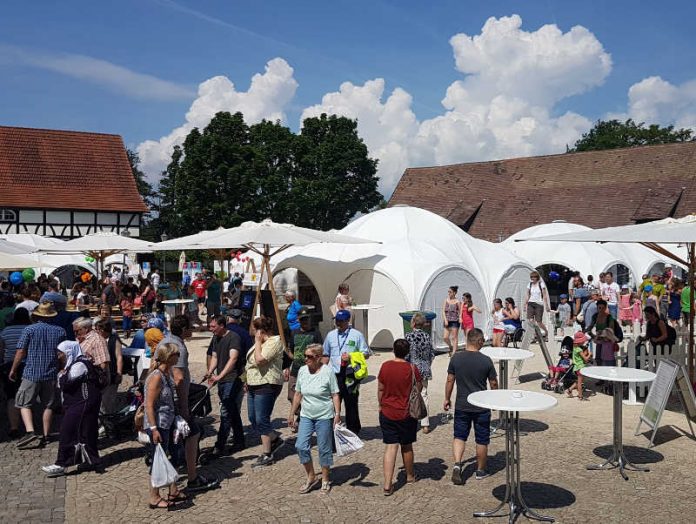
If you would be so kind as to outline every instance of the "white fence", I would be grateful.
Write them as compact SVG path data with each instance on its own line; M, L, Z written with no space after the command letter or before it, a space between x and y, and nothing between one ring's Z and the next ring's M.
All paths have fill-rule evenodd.
M677 332L677 339L671 348L666 345L654 345L649 342L638 342L637 339L624 339L624 343L622 348L621 355L627 357L626 366L655 372L661 360L666 358L670 358L681 364L687 365L688 343L688 331L680 328ZM640 399L644 399L648 393L649 387L649 383L629 383L629 404L638 404ZM623 358L619 361L623 362Z

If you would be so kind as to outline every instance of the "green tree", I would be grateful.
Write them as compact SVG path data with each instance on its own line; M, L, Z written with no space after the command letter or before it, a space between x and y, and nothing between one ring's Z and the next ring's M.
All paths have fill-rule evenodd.
M157 195L152 185L147 180L144 173L139 169L140 161L138 153L127 148L126 151L131 170L135 179L137 188L146 205L152 209L155 203L155 199Z
M328 116L306 119L301 134L296 134L278 122L264 121L247 127L241 113L219 112L202 132L197 129L191 131L181 147L176 147L160 185L161 203L159 219L163 229L174 237L220 226L231 227L248 220L260 221L265 218L319 229L342 228L356 212L367 212L379 204L382 198L377 189L376 160L370 159L365 145L358 135L356 122L343 117Z
M581 138L577 140L573 148L568 148L568 152L575 152L601 150L649 145L683 142L694 140L693 134L690 129L683 129L675 130L673 126L662 127L656 124L652 124L646 127L645 123L635 123L631 118L623 122L616 120L603 121L599 120L589 132L583 134Z

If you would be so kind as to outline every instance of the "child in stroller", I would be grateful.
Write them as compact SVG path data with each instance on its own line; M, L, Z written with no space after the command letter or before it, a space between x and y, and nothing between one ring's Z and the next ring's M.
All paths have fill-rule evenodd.
M572 360L571 360L573 341L573 337L565 336L561 343L561 348L559 354L560 358L556 366L549 366L549 373L546 378L542 383L542 389L559 393L563 392L568 383L572 378Z

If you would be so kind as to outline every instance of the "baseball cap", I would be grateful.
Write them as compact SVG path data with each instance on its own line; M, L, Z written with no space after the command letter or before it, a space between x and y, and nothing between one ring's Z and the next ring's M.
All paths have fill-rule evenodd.
M568 297L568 295L566 294L561 294L560 297L562 299L567 299Z
M235 309L230 310L229 315L232 318L237 319L241 319L243 315L243 311L237 308L233 308Z
M340 310L336 313L335 320L338 321L346 321L350 320L351 316L351 313L347 310Z
M308 308L306 307L302 307L298 312L298 319L306 318L310 318L311 314Z

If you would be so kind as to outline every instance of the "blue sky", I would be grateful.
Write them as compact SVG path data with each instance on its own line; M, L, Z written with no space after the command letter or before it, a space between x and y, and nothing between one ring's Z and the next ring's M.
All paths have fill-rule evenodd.
M278 57L287 61L297 86L280 108L259 112L260 118L278 113L296 131L304 109L321 103L325 93L337 92L344 81L362 87L367 80L384 79L383 101L398 87L411 96L409 108L419 123L445 113L441 102L449 85L467 76L456 68L450 38L456 34L479 35L487 19L520 15L521 31L532 33L547 24L555 24L562 34L583 25L611 58L611 67L574 95L554 94L555 100L544 107L552 118L571 112L591 121L613 114L634 116L628 102L628 89L648 77L657 76L672 86L680 86L696 78L696 2L575 1L571 2L441 1L435 2L342 0L327 2L258 2L169 0L69 1L5 2L0 23L0 124L120 133L129 146L136 147L145 140L157 140L182 124L200 83L218 75L226 76L240 93L248 90L252 75L263 72L268 61ZM392 169L401 169L402 164L485 159L498 155L547 152L533 144L528 148L493 147L465 153L461 159L448 153L405 158ZM675 113L661 107L648 114L669 122ZM684 90L678 103L690 103L691 89ZM370 147L381 160L385 143Z

